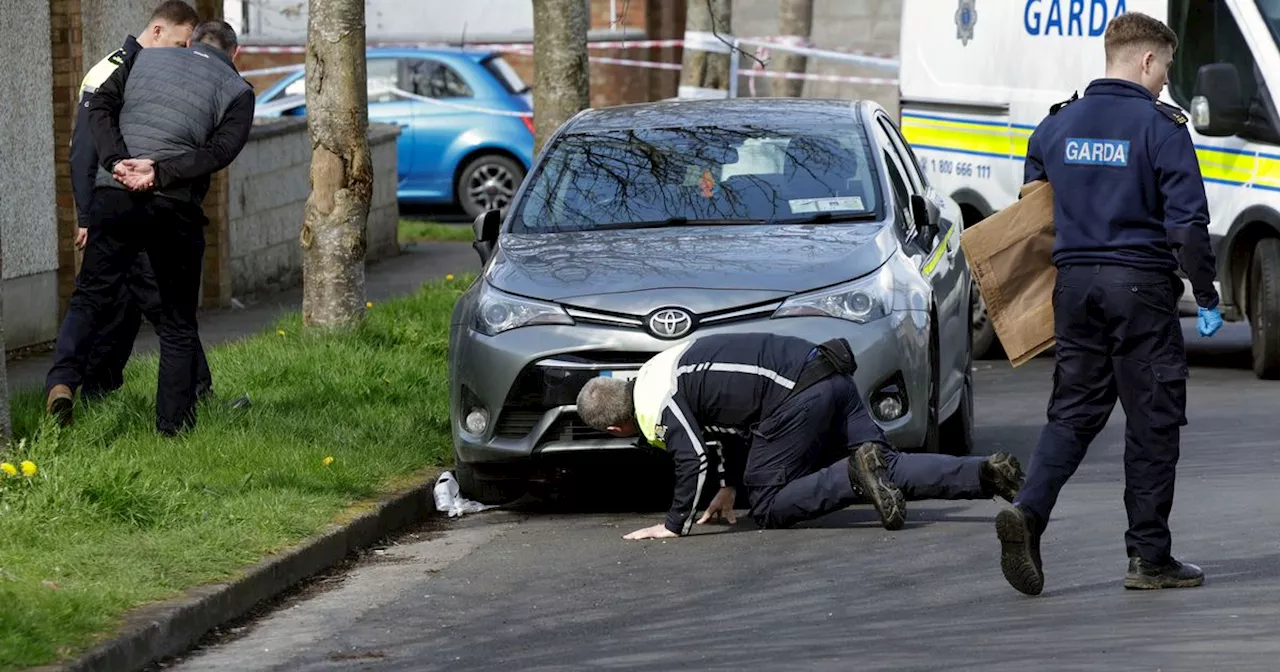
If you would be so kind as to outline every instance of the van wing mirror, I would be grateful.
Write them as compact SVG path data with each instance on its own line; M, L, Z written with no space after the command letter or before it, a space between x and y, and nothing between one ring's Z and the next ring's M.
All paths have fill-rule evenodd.
M477 216L473 223L474 241L472 245L481 258L482 265L488 262L499 235L499 230L502 220L502 212L498 210L488 210Z
M911 212L914 224L925 240L932 240L938 233L940 214L940 210L934 202L922 195L914 194L910 197Z
M1221 137L1235 135L1246 120L1247 116L1244 104L1239 74L1234 65L1229 63L1212 63L1199 67L1191 106L1190 115L1193 126L1199 134L1212 137Z

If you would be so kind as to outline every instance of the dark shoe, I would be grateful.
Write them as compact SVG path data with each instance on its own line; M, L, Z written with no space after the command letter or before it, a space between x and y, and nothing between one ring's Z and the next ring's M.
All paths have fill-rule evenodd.
M1194 587L1202 585L1204 578L1204 573L1198 566L1171 559L1166 565L1156 565L1136 557L1131 557L1124 581L1124 587L1130 589L1149 590L1171 588Z
M252 403L248 395L242 395L228 402L228 407L233 410L242 410L251 407Z
M1038 595L1042 591L1044 580L1039 547L1040 541L1040 531L1031 516L1015 506L1001 511L996 516L996 531L1001 544L1001 567L1003 575L1011 586L1026 595Z
M64 384L58 384L50 388L47 397L46 412L55 418L59 424L65 427L71 425L73 417L74 396L70 388Z
M883 527L888 530L899 530L904 524L906 507L905 498L899 488L889 480L886 465L879 445L875 443L864 443L857 447L848 459L850 479L854 489L870 499L881 518Z
M980 481L984 497L999 496L1012 504L1023 484L1025 476L1018 460L1013 456L1006 453L996 453L980 464Z

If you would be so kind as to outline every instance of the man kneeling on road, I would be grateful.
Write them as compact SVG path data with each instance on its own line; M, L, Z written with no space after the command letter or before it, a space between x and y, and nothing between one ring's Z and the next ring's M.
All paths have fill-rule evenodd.
M747 488L752 518L763 528L784 528L870 499L886 529L897 530L904 524L907 499L985 499L998 495L1011 502L1024 480L1021 468L1014 456L998 453L989 457L901 453L892 449L864 405L853 378L856 363L847 342L840 339L817 345L804 339L760 333L711 335L660 352L643 365L633 381L603 377L589 380L577 397L577 411L585 424L623 438L642 434L649 445L669 451L675 464L675 497L664 523L627 534L626 539L671 538L690 533L699 496L712 467L720 472L720 487L701 520L723 514L731 520L736 492L732 469L724 469L724 458L707 451L708 434L749 434L750 442L741 481Z

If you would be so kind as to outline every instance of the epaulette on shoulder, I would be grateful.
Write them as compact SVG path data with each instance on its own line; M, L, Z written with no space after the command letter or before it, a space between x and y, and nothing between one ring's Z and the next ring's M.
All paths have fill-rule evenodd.
M121 48L116 50L109 55L107 59L109 62L117 66L122 65L125 61L127 55L125 50Z
M1050 107L1049 114L1051 115L1055 115L1063 108L1079 98L1078 91L1073 92L1072 98L1054 104Z
M1178 107L1156 100L1155 105L1156 109L1175 123L1175 125L1181 126L1187 123L1188 119L1184 112Z

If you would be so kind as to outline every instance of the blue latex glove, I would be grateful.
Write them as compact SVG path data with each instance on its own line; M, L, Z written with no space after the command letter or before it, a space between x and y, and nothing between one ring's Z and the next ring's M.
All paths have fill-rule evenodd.
M1198 313L1197 329L1200 336L1205 337L1211 336L1222 326L1223 322L1222 318L1218 309L1206 309L1200 306Z

